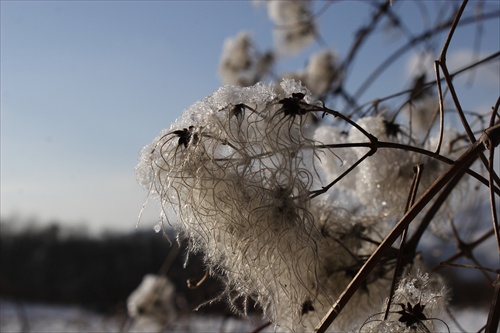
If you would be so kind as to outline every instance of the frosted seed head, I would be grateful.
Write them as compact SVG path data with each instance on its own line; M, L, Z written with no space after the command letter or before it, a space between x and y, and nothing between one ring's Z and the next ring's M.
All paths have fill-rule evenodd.
M174 299L175 287L165 276L158 276L151 274L147 274L143 279L139 287L131 293L127 300L127 308L130 316L139 320L146 321L152 321L162 325L173 320L176 316L176 310L174 304Z
M306 0L278 1L268 1L268 13L271 20L275 23L276 27L274 31L274 36L279 50L285 53L294 53L299 51L315 40L316 36L316 25L312 18L310 6L310 2Z
M207 268L225 283L224 295L233 309L245 312L238 299L252 298L261 306L268 317L281 327L298 331L313 328L339 290L338 276L345 280L345 265L355 260L345 247L357 249L357 242L346 234L356 228L334 227L340 223L345 222L345 218L333 218L327 222L329 229L343 244L321 235L316 208L309 198L315 175L315 142L304 135L310 110L316 108L311 93L297 81L283 80L279 86L259 84L249 87L224 86L203 100L190 107L144 151L137 169L146 187L160 199L162 211L171 206L177 217L176 229L189 239L189 251L203 254ZM338 271L333 277L326 269L331 270L333 263ZM350 260L335 258L347 254ZM336 291L332 297L330 286Z
M250 35L246 32L240 32L235 38L228 38L225 40L219 66L219 73L222 79L225 84L238 84L240 79L240 74L251 67L253 60L250 53L251 41Z
M230 84L240 86L250 86L254 84L268 73L274 62L274 56L272 52L268 52L260 55L253 44L250 34L246 32L240 32L235 38L227 38L224 43L223 49L219 65L219 74L224 84Z
M324 95L328 90L338 75L337 70L336 56L329 50L323 50L313 55L312 55L305 70L305 77L304 82L314 95L319 96Z
M431 129L435 125L439 110L439 104L438 97L435 95L429 94L411 103L407 103L403 109L403 113L406 117L414 135L418 137L424 137Z

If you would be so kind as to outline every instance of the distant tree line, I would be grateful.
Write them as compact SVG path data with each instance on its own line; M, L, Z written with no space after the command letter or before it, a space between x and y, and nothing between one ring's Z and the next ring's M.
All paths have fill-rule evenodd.
M58 304L73 304L83 306L100 312L113 313L126 311L126 299L141 282L145 273L157 274L171 250L177 247L176 243L170 245L163 235L148 231L139 231L126 234L109 234L95 237L79 233L68 233L55 224L41 229L30 228L23 231L10 231L4 226L9 224L4 219L0 237L0 298L26 302L38 302ZM184 269L185 257L182 248L167 271L167 276L176 284L178 305L186 310L190 310L218 295L220 287L218 281L208 278L200 288L188 289L187 279L196 279L204 274L204 265L198 256L190 256L188 265ZM216 305L203 308L199 311L218 311L225 307Z

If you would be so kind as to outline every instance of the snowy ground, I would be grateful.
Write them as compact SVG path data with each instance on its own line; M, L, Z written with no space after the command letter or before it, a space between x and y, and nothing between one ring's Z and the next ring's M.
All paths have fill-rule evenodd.
M78 307L68 306L59 306L31 303L23 305L3 300L0 304L0 332L4 333L27 332L49 332L53 333L64 332L185 332L251 332L264 322L258 318L252 323L247 321L232 319L223 319L219 317L212 317L194 316L179 318L175 325L168 328L163 329L151 323L134 322L124 316L103 316ZM487 309L465 309L459 311L455 311L456 317L466 332L477 332L486 323ZM442 318L448 323L451 332L461 332L448 318ZM268 327L260 332L273 332L273 327ZM439 331L447 332L446 328Z
M230 318L193 316L181 318L173 325L164 329L150 322L135 322L129 319L125 315L105 316L74 306L59 306L30 303L25 305L3 300L0 304L0 332L4 333L27 332L48 332L52 333L81 332L204 332L250 332L264 322L257 318L254 323Z

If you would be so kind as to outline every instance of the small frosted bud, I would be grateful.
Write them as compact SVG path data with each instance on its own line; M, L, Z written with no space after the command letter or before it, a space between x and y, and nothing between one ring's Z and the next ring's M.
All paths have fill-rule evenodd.
M404 272L395 291L391 302L389 314L387 319L383 320L386 304L380 313L370 317L361 327L360 332L407 332L422 331L429 332L434 331L435 322L439 322L445 326L448 325L438 317L444 312L447 299L446 287L441 279L436 275L431 275L422 271L421 264L417 263Z

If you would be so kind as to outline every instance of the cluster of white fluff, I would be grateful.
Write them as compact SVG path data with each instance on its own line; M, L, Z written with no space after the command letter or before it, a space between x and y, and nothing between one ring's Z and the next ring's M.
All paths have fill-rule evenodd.
M314 41L317 36L316 25L312 16L311 7L311 1L307 0L290 0L286 1L276 0L267 1L268 7L268 14L270 18L276 25L274 32L275 39L279 50L285 53L294 53L302 49Z
M173 283L163 276L149 274L145 275L140 285L130 295L127 300L127 308L129 316L139 322L156 324L162 327L171 322L177 317L177 311L174 304L175 287Z
M236 36L225 40L219 66L219 74L224 84L228 84L242 86L249 86L254 84L269 72L274 60L272 53L259 54L253 44L250 34L246 32L241 32Z
M336 55L332 51L324 49L316 53L312 54L308 61L307 66L302 71L291 73L287 73L282 76L284 77L301 81L311 92L315 96L321 97L326 95L330 90L335 81L339 78L340 72L338 66L338 61Z
M364 333L384 333L395 332L400 333L421 332L430 332L435 331L436 323L440 323L444 332L449 331L449 327L439 318L442 314L447 302L447 290L442 280L437 276L431 276L422 270L421 264L417 263L412 267L408 268L401 278L392 298L388 313L385 319L386 305L379 314L371 316L360 328L357 332Z
M407 117L412 133L413 137L421 139L427 135L436 123L439 112L439 101L436 95L429 94L419 99L410 102L405 105L403 109L403 114Z
M259 84L249 87L224 86L211 95L187 109L179 119L143 149L137 171L139 181L150 191L150 195L159 199L163 210L172 208L176 214L178 232L189 240L189 251L203 254L209 272L222 280L226 287L223 295L235 311L245 313L245 301L251 297L279 329L296 331L313 330L382 238L389 225L380 219L382 201L386 202L383 213L402 209L400 202L407 197L414 158L392 150L381 150L364 162L333 189L336 196L324 199L310 195L366 152L366 148L337 149L329 144L367 142L367 137L355 127L347 135L334 128L324 127L315 128L316 121L326 109L312 98L311 93L297 81L285 80L279 86ZM357 293L331 327L331 331L348 329L365 312L367 317L387 296L394 260L385 260ZM389 139L382 117L360 119L359 124L381 140ZM364 205L372 207L370 213L358 214L359 208L348 203L354 197Z
M338 61L334 53L329 50L321 50L310 57L309 61L304 74L304 83L311 91L315 96L322 96L326 94L330 88L334 80L338 78L339 72L338 65Z
M421 165L421 175L418 188L417 198L425 191L446 167L445 163L437 161L431 157L404 149L384 148L379 148L376 153L367 158L332 189L331 194L337 200L343 200L338 196L346 197L344 204L366 215L384 217L393 219L404 211L406 203L410 194L411 185L415 176L415 166ZM323 177L331 181L337 178L350 166L369 152L370 148L362 146L344 149L337 149L333 151L325 151L319 168L322 172ZM364 117L358 120L357 124L376 137L378 141L391 142L399 144L408 144L408 136L400 133L393 133L391 128L398 125L392 124L382 115ZM337 126L322 126L317 129L314 136L315 140L323 142L334 142L338 144L346 144L369 143L368 138L354 127L346 133L341 133ZM447 130L444 139L441 144L441 151L445 156L452 157L457 155L457 150L452 147L458 136L453 132ZM423 148L432 151L436 149L438 138L430 138Z

